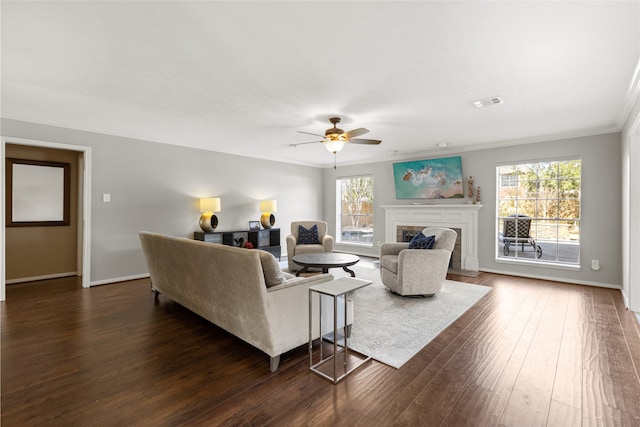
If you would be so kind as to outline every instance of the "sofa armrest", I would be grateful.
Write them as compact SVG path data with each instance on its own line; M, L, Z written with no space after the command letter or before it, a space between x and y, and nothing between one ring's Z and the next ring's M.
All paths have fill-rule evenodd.
M275 292L292 287L303 285L306 286L306 285L311 286L331 280L334 280L334 276L330 274L322 274L306 277L296 277L286 280L285 283L267 288L267 293Z
M380 258L386 255L399 255L401 251L407 249L410 243L400 243L383 243L380 248Z

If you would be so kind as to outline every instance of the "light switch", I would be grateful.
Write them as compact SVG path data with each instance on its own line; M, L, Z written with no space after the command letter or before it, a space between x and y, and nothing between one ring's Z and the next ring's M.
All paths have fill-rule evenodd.
M109 193L104 193L103 196L103 202L108 203L111 201L111 197Z

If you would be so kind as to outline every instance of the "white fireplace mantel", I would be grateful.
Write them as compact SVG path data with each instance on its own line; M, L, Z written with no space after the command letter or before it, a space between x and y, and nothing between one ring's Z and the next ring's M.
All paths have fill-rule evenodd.
M429 226L457 228L461 230L461 266L462 270L479 271L478 250L478 212L482 205L478 204L421 204L417 205L380 205L385 211L385 242L396 242L397 228L404 226Z

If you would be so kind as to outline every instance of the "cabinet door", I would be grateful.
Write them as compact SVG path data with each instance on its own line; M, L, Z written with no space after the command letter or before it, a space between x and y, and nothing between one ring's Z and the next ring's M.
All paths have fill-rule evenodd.
M270 230L260 230L258 233L258 247L264 247L269 246L271 245L270 234Z

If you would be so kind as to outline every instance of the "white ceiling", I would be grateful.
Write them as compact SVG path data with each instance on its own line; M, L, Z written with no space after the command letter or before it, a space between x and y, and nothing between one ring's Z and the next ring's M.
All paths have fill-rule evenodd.
M640 54L640 1L577 1L367 2L363 1L231 2L13 2L1 1L2 71L1 113L3 117L302 164L326 167L333 165L333 156L319 143L292 148L288 145L316 139L297 130L319 133L330 127L329 116L342 116L341 129L365 127L372 131L361 138L382 139L380 146L348 145L337 157L338 165L434 155L468 149L618 131L638 90L638 66ZM501 95L505 103L477 110L472 104L474 100Z

